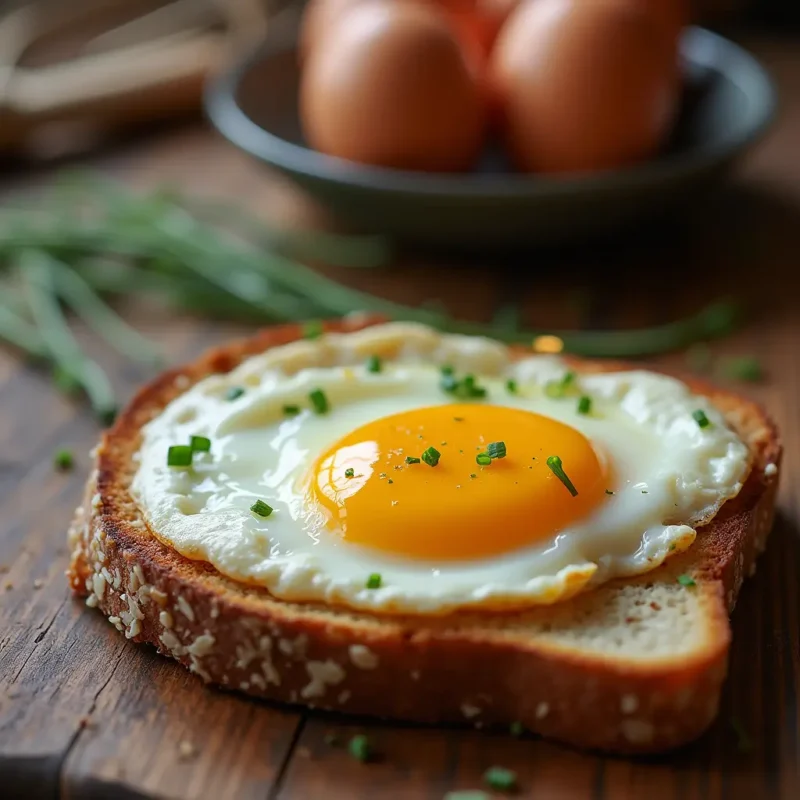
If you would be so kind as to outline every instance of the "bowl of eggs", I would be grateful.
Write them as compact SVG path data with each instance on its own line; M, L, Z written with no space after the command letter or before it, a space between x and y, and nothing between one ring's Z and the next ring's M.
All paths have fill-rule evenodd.
M292 9L276 18L260 47L208 86L206 112L219 131L242 150L287 175L350 226L420 243L461 248L557 244L615 230L677 207L714 183L763 132L774 115L775 91L769 76L754 58L737 45L708 30L689 26L686 0L311 0L301 9Z

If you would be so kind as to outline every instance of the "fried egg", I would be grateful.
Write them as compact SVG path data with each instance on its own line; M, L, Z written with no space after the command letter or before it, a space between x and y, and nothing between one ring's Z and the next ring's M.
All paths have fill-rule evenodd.
M275 597L298 602L325 602L373 612L440 614L463 608L503 610L557 602L613 578L645 573L694 543L697 527L711 520L725 501L739 492L751 466L748 449L709 402L675 379L644 371L575 375L558 356L516 356L505 346L487 339L445 335L419 325L395 323L288 344L248 359L229 374L209 376L182 393L145 427L132 491L153 534L186 557L207 561L225 576L268 589ZM190 445L199 442L188 462L171 466L170 448Z

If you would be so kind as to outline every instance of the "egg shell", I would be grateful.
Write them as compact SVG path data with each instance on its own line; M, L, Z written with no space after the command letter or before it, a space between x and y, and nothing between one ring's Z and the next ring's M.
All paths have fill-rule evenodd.
M445 18L420 4L367 3L349 11L346 25L338 28L337 35L325 38L309 56L301 79L300 114L304 133L310 145L327 154L367 164L402 169L449 172L469 169L482 145L486 115L485 102L474 73L456 37Z
M535 0L520 5L508 20L496 44L491 65L491 86L503 107L504 136L513 161L522 171L551 172L577 172L619 168L654 156L668 133L676 111L679 85L673 45L647 15L635 7L612 0Z
M478 57L483 63L488 55L489 48L499 29L498 15L494 9L485 13L478 11L478 0L310 0L304 9L299 36L299 50L301 62L305 60L313 49L325 38L335 35L338 26L351 10L367 3L401 4L415 4L425 6L431 10L445 15L451 23L470 57ZM492 0L496 4L502 0Z
M672 42L677 43L682 31L690 22L691 17L688 0L604 0L607 2L611 2L629 6L641 11L649 16L667 35Z

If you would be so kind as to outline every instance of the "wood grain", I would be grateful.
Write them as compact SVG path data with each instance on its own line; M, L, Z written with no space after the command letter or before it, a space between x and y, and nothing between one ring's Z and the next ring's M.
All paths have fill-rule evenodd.
M730 675L717 725L696 744L668 757L640 760L608 759L505 733L404 726L280 708L209 690L175 664L126 641L100 617L69 598L63 575L66 559L64 531L78 497L98 428L83 408L53 393L47 377L0 350L0 788L2 797L279 798L441 798L450 790L480 788L483 769L496 763L518 771L521 797L572 800L703 800L800 797L800 427L800 163L795 156L800 134L800 49L763 40L755 46L775 72L784 94L781 124L741 170L734 185L704 200L689 220L641 231L619 240L518 256L504 263L437 262L411 252L390 270L335 274L365 289L414 304L435 301L468 318L490 319L499 305L518 299L526 323L544 326L632 326L674 318L727 291L748 300L752 321L743 331L714 347L716 353L755 354L766 365L770 380L744 389L765 403L781 425L786 448L779 517L768 549L753 580L745 584L735 616ZM279 179L268 179L249 162L199 126L173 130L105 152L93 164L141 188L167 181L187 191L234 198L270 218L292 224L325 223L324 215ZM244 329L130 307L131 321L162 344L171 363L194 357L203 347L237 334ZM120 363L89 337L86 341L110 372L122 398L147 376ZM364 765L350 758L344 745L351 735L367 732L381 758ZM61 444L75 449L77 469L64 475L53 472L52 453ZM682 354L659 359L663 366L683 366ZM42 170L36 180L45 185L52 177ZM333 731L341 744L325 742Z

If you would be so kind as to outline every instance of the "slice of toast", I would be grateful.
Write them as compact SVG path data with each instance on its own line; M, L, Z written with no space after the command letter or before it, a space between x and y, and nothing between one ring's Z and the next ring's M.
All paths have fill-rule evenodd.
M72 588L128 638L156 646L208 682L281 701L347 712L433 723L466 721L474 726L519 724L540 734L578 746L625 753L661 751L681 745L702 733L716 716L731 638L728 618L745 575L750 574L772 524L781 454L777 430L759 405L690 379L692 391L708 396L751 449L754 466L741 492L699 533L693 546L653 571L634 578L614 581L563 603L516 613L455 613L444 617L378 616L320 605L287 603L260 589L226 578L206 563L185 558L152 536L129 492L143 425L177 395L208 374L232 370L243 358L301 337L300 325L268 329L251 338L210 352L191 365L167 373L140 391L96 449L96 465L70 532L72 555L68 574ZM576 370L609 372L625 365L573 360ZM371 321L331 323L326 330L355 330ZM676 577L691 574L697 585L685 587Z

